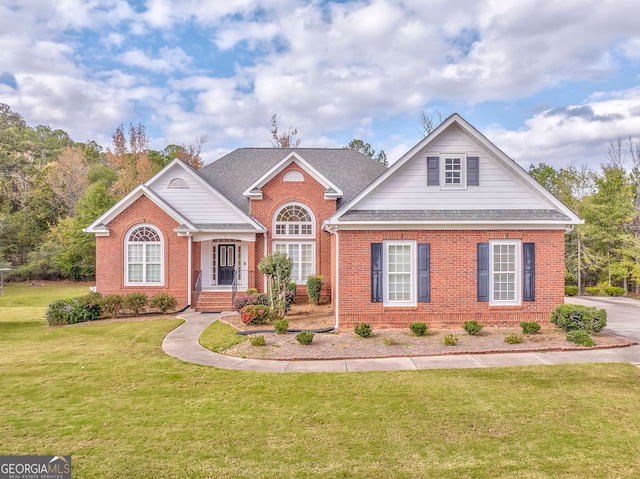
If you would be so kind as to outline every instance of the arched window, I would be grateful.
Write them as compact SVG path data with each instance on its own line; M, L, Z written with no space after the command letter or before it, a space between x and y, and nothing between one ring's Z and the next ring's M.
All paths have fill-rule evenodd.
M142 225L133 228L126 237L126 257L125 284L153 284L158 285L163 283L163 243L161 234L154 227L147 225Z
M285 252L289 257L293 259L292 280L298 283L304 283L309 275L315 274L315 223L314 218L310 210L301 204L288 204L281 208L274 217L274 233L273 252Z
M281 209L277 214L275 220L275 228L274 235L279 236L296 237L305 236L309 237L314 235L314 224L313 217L305 207L297 204L290 204Z

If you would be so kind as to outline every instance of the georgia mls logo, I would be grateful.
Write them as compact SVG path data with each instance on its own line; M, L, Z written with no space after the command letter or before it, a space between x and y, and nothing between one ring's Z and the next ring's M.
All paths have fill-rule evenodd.
M0 479L71 479L71 456L54 456L0 456Z

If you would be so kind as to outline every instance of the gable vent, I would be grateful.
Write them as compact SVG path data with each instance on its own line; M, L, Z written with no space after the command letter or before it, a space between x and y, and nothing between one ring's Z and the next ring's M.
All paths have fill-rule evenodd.
M175 188L188 189L189 187L187 181L182 178L174 178L169 182L168 187L169 188Z
M304 178L302 174L298 171L288 171L284 176L283 181L288 182L303 182Z

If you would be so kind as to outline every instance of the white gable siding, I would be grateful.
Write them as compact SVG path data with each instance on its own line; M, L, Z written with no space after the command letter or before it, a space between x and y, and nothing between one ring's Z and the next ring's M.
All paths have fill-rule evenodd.
M455 125L446 130L423 150L419 152L389 178L350 209L365 210L403 210L492 209L546 209L554 207L536 191L505 168L485 150ZM480 167L480 177L479 186L469 186L465 189L442 189L438 186L427 186L427 157L440 155L442 153L462 153L470 157L479 157Z
M180 167L174 166L154 181L150 188L180 213L194 223L215 223L240 224L248 221L244 218L221 198L213 193L196 178ZM181 178L187 182L190 188L168 188L169 183L176 178Z

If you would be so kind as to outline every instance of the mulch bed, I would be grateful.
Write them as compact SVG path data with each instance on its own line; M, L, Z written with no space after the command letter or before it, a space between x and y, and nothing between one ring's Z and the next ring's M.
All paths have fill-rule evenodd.
M248 340L229 349L224 354L237 357L284 360L305 360L370 358L491 353L576 350L598 349L630 346L636 343L623 338L602 333L592 335L597 346L590 348L582 347L566 341L566 333L557 329L544 329L538 334L523 337L524 341L518 344L509 344L504 342L504 337L511 332L521 333L520 328L492 328L486 327L478 334L470 336L462 329L430 330L428 335L421 337L414 336L408 329L384 329L374 330L374 336L367 338L361 338L352 331L344 331L316 334L311 345L300 345L295 338L295 333L280 334L272 333L261 333L265 338L266 346L251 346ZM297 311L295 316L287 315L291 328L302 329L320 329L334 324L333 316L314 315L312 320ZM241 331L255 331L271 329L272 325L249 326L242 323L239 315L233 314L219 319ZM443 346L443 337L446 333L457 335L458 343L454 346Z

